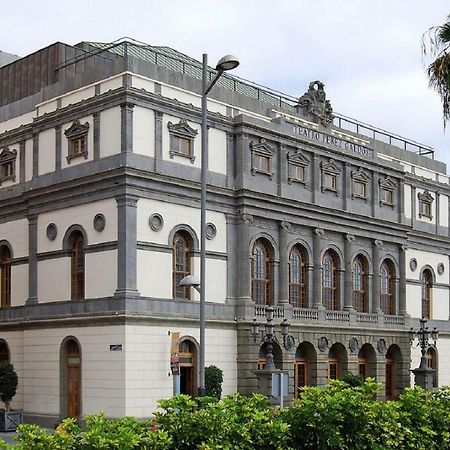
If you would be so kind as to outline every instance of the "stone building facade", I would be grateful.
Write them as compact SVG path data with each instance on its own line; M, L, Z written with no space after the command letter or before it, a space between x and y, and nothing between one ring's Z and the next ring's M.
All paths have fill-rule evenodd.
M109 415L151 416L159 399L175 393L170 359L175 341L179 353L182 392L196 394L199 300L196 291L177 286L186 273L199 273L201 84L201 64L171 49L126 42L104 44L83 42L75 46L57 43L0 68L0 357L14 363L21 382L13 406L24 410L28 418L50 424L62 418L104 411ZM334 114L321 81L312 82L303 96L295 100L233 77L223 76L209 96L208 169L206 276L206 362L224 370L224 393L256 391L258 383L254 371L265 364L264 336L251 334L254 319L264 324L267 304L275 307L276 341L274 352L276 366L289 371L289 391L297 396L304 384L321 385L348 372L374 377L387 385L382 394L391 399L411 383L410 369L418 366L418 350L411 351L408 331L423 314L441 331L438 345L429 349L428 364L437 369L435 384L450 383L449 321L449 181L444 163L434 160L430 148ZM290 323L289 339L283 340L278 324L286 317Z

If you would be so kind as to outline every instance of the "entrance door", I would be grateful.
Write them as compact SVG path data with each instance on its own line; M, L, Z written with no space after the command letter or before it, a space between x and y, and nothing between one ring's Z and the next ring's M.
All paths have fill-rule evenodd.
M294 365L294 390L295 388L294 394L295 398L299 398L303 389L308 383L307 376L307 365L306 361L302 360L297 360Z
M179 349L180 373L180 394L186 394L192 397L196 394L195 390L196 386L195 373L195 347L193 343L187 340L180 342Z
M80 416L81 412L80 404L81 390L81 357L78 345L74 340L67 341L67 416L69 417L76 418Z

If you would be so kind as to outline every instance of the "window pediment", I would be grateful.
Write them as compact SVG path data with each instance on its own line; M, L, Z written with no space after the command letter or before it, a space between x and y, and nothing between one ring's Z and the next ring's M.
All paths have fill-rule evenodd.
M397 188L397 184L393 179L388 176L387 177L383 179L381 177L379 180L379 185L381 188L395 190L393 189Z
M291 152L287 155L289 163L303 166L307 166L310 162L310 159L306 156L301 152L301 151L297 150L295 152Z
M434 201L434 199L430 192L428 190L422 193L418 193L418 198L420 202L430 204Z
M360 168L356 171L352 171L352 176L353 180L358 181L365 183L367 183L369 182L371 178L369 174L361 168Z
M305 188L307 187L306 178L306 172L305 168L309 165L310 159L306 156L298 149L295 151L287 154L288 164L288 182L290 185L293 181L303 183Z
M274 149L267 143L265 139L261 139L260 144L253 141L250 142L251 156L251 169L252 175L259 173L268 175L271 180L274 174L272 167L272 158L274 153Z
M64 132L65 136L69 139L75 139L83 137L88 134L89 128L89 124L87 121L85 124L81 124L79 120L77 118L68 129Z
M0 154L0 186L3 181L10 180L15 181L16 177L16 166L17 150L10 150L9 147L4 147Z
M194 148L194 140L198 133L198 131L189 125L186 119L180 119L179 123L175 124L169 121L167 125L170 137L170 147L169 152L170 158L174 158L174 156L178 156L188 158L192 165L195 161Z
M180 119L179 123L175 124L169 121L167 125L168 128L170 133L183 137L193 139L197 136L198 132L199 131L191 127L188 123L186 119Z
M340 166L336 163L334 159L331 159L327 162L321 162L320 166L321 166L322 171L328 173L337 175L340 174L341 170Z

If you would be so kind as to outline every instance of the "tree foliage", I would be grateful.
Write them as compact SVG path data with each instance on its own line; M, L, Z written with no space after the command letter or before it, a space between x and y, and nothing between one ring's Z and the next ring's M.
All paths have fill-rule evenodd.
M206 395L220 399L222 394L223 372L221 369L213 365L212 365L205 368L205 381Z
M10 403L12 399L16 393L18 382L18 378L13 365L7 361L0 361L0 398L2 402L4 402L6 411L10 409Z
M450 117L450 14L446 22L442 25L430 28L423 36L422 41L422 49L424 56L429 56L434 59L429 65L427 70L430 86L435 89L441 98L443 109L444 128Z
M0 441L0 449L29 450L205 450L292 450L296 449L327 450L386 450L390 449L407 450L425 449L430 450L450 449L450 387L431 392L418 388L409 388L395 401L380 401L375 398L381 386L371 378L354 387L350 383L343 381L332 381L325 388L306 387L292 408L273 409L266 397L256 394L248 397L238 394L229 395L220 401L212 397L191 398L185 395L179 395L159 402L160 408L153 421L139 421L133 418L106 419L103 415L85 417L86 427L82 430L74 419L65 419L52 434L35 425L23 424L18 427L18 442L14 448Z

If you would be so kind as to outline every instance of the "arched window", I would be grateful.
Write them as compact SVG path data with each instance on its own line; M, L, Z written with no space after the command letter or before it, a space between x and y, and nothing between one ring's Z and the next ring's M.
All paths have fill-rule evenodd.
M71 247L71 300L80 299L84 299L85 293L85 242L83 234L77 230L72 232L70 237Z
M380 270L380 280L381 284L380 289L380 305L381 309L385 314L390 315L395 314L395 304L393 292L394 292L394 270L391 261L385 260L382 264Z
M308 304L306 292L306 253L303 248L299 246L296 246L291 249L289 260L289 301L294 307L307 308Z
M437 361L437 357L436 352L433 347L429 347L426 353L426 355L427 367L434 370L433 375L433 388L437 388L438 386L438 378Z
M11 253L8 247L5 245L0 248L0 305L3 309L11 306Z
M432 314L431 305L432 281L432 273L427 269L423 271L421 280L422 286L422 318L430 319Z
M353 260L352 277L352 282L353 306L356 311L361 312L368 312L367 291L367 265L365 261L362 256L358 256Z
M81 357L81 349L79 343L73 338L69 338L61 344L60 359L60 402L61 414L65 417L79 418L82 413L82 407L81 403L82 395L82 387L81 366L82 362Z
M271 280L272 252L268 245L262 240L258 238L253 247L251 261L252 287L252 299L256 304L265 305L272 305Z
M331 251L326 251L323 257L322 264L322 303L327 310L339 310L338 285L338 281L337 262L336 264L337 256Z
M176 299L191 300L191 287L183 287L179 285L180 282L183 278L191 273L191 261L192 241L189 235L185 232L177 232L175 235L173 245L173 297Z

